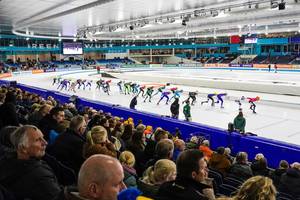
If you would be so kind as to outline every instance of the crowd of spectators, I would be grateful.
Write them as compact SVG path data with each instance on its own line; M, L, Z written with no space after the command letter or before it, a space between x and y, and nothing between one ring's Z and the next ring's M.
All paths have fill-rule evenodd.
M19 59L18 58L15 62L9 59L5 63L1 64L0 65L0 72L2 73L18 71L23 70L21 71L33 70L37 70L41 69L46 70L54 70L59 66L51 62L40 62L39 60L33 59L32 60L27 58L27 60L26 61L22 61Z
M0 199L59 200L63 199L72 200L88 199L93 200L114 199L155 199L164 200L229 199L251 200L255 199L274 200L278 192L287 199L300 199L300 163L294 163L290 165L285 161L281 161L278 169L273 170L268 168L267 159L263 154L257 154L254 160L250 163L246 152L240 152L233 158L229 147L220 147L214 150L210 148L210 140L194 136L187 141L183 140L179 129L173 134L159 127L153 128L140 120L131 118L125 119L89 107L77 108L72 103L61 104L51 97L46 99L19 89L2 86L0 92Z

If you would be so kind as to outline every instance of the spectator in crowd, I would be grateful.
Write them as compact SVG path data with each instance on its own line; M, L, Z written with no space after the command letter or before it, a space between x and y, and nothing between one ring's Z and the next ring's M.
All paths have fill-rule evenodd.
M276 200L276 193L277 193L276 189L273 184L271 179L267 177L260 176L257 176L250 178L245 182L243 184L240 188L237 193L232 199L235 200Z
M150 138L153 132L153 127L149 125L147 126L146 127L146 128L144 132L145 135L148 140L149 138L149 136Z
M171 104L170 109L172 116L172 118L178 119L179 115L179 106L180 108L179 102L179 98L175 98L175 101Z
M92 130L87 133L87 141L83 148L83 154L84 158L87 158L95 154L103 154L108 155L113 157L117 157L117 153L115 148L114 146L108 139L107 129L106 129L102 126L96 126L92 128Z
M109 122L110 132L111 133L114 129L116 125L117 121L114 117L112 117L107 121Z
M6 94L5 100L3 104L0 107L0 114L1 112L0 119L0 129L4 127L9 125L12 126L19 126L19 122L18 117L16 111L16 97L14 92L12 91L8 91Z
M136 163L135 169L137 170L138 175L142 175L143 172L145 168L145 165L147 161L145 158L144 153L146 138L143 132L144 132L144 129L140 129L136 131L135 131L129 144L128 145L127 150L131 151L134 155L137 162ZM142 126L140 125L139 125L140 127Z
M48 113L49 115L51 108L52 110L52 106L48 105L49 104L45 104L41 106L38 111L34 111L33 113L29 115L28 119L28 123L33 125L38 126L40 121L41 121L43 117L45 117Z
M181 139L175 139L174 143L174 147L173 160L176 161L180 153L184 151L185 149L185 142Z
M46 140L49 141L50 139L50 133L52 130L56 132L58 134L63 134L59 132L61 124L63 123L64 119L64 109L60 107L55 107L50 110L50 113L43 117L39 124L39 128L40 128L44 135Z
M253 173L249 165L248 164L248 154L245 152L240 152L236 155L235 162L235 163L231 166L229 174L232 176L238 177L239 178L243 180L247 180L249 178L253 176Z
M300 198L300 189L299 191L300 185L300 163L296 162L290 165L292 166L288 169L287 169L286 173L282 174L280 181L279 187L279 191L282 192L289 194L290 194L296 199Z
M210 147L210 144L209 140L204 140L200 146L199 145L199 150L203 152L204 155L206 160L209 161L213 153L214 152L210 149L209 145Z
M0 94L0 107L5 101L5 96L6 96L4 92L1 91Z
M225 176L228 171L229 171L231 164L230 160L227 157L224 153L225 152L225 148L223 147L218 147L216 151L216 153L214 153L209 161L209 167L216 170L220 172Z
M133 128L132 124L127 124L129 123L125 124L124 125L124 130L122 135L121 138L124 142L125 144L125 146L127 146L131 140L131 138L133 134Z
M100 122L103 116L99 115L101 114L97 114L92 117L91 118L88 122L87 128L90 130L92 129L92 127L100 125ZM89 118L88 116L87 118Z
M69 129L64 133L58 136L55 141L53 145L49 148L49 153L55 157L65 165L70 168L74 170L77 175L80 168L80 167L84 160L82 153L83 151L83 146L85 142L86 141L84 136L82 135L85 133L86 127L86 123L83 117L79 115L72 118Z
M203 153L198 150L186 150L180 154L178 158L176 163L177 171L177 175L175 181L168 182L161 185L159 189L158 195L158 199L171 200L178 200L187 199L192 200L211 199L215 199L211 179L208 179L208 170L206 162L204 158Z
M18 129L18 127L16 126L7 126L3 128L0 131L0 144L4 146L6 148L8 148L12 150L14 148L11 140L12 135L14 131Z
M150 137L151 138L147 140L147 144L144 152L147 160L148 160L152 159L155 153L155 149L158 142L163 139L167 139L168 138L168 134L165 130L161 129L163 128L157 127L153 134L154 136L154 138Z
M45 154L47 143L44 139L41 131L34 126L29 125L25 125L17 129L12 136L12 141L17 154L8 155L0 161L0 180L1 184L15 195L16 199L49 200L58 199L62 194L62 190L51 168L43 161L41 159Z
M119 159L119 160L122 165L124 173L124 177L123 181L127 187L127 188L132 187L136 187L137 185L137 180L136 182L137 176L136 171L134 168L135 162L135 158L133 154L129 151L124 151L120 154Z
M192 136L190 139L190 141L186 143L186 148L189 149L198 149L199 145L199 138L196 136Z
M160 185L166 182L170 181L174 181L176 177L176 164L172 161L168 159L161 159L156 162L155 165L150 167L146 170L145 175L139 182L138 180L138 188L142 191L143 195L144 196L155 199L157 198L157 195Z
M174 144L172 140L168 139L161 139L157 144L155 149L155 153L154 158L148 161L146 165L146 169L147 168L154 165L158 160L163 159L168 159L172 160L173 156L174 148Z
M111 134L113 134L111 135L119 139L120 141L122 134L123 136L124 127L123 123L119 121L118 120L114 129Z
M107 132L107 136L108 140L112 142L111 139L111 132L108 118L107 117L103 117L100 121L100 126L104 127L105 128Z
M140 119L136 127L136 131L141 132L143 132L144 134L144 132L146 128L146 127L142 122Z
M273 182L277 189L279 186L279 185L282 174L286 173L286 172L289 167L289 163L285 160L281 160L279 164L279 167L272 172L270 172L270 177L272 178Z
M78 177L78 192L76 192L69 190L65 197L69 200L78 200L82 199L89 200L117 200L117 194L127 187L125 185L123 182L124 177L122 165L120 164L118 160L110 156L104 155L93 155L86 160L82 165L79 172Z
M227 146L224 150L224 155L226 155L226 156L230 161L232 164L234 160L234 158L232 155L231 157L231 149L228 147Z
M111 137L114 138L119 141L119 145L120 145L118 148L116 147L117 150L121 152L125 150L125 143L122 139L121 137L123 133L124 129L123 123L119 121L118 122L117 120L116 125L114 129L111 133Z
M234 124L233 122L235 130L241 133L245 133L246 120L243 115L242 109L239 109L239 113L234 119Z
M263 154L259 153L255 156L255 157L254 161L251 164L251 168L254 175L254 176L259 175L264 176L268 176L269 174L269 170L267 165L267 161Z
M177 126L175 129L175 132L173 133L174 137L178 139L182 139L182 134L179 128Z

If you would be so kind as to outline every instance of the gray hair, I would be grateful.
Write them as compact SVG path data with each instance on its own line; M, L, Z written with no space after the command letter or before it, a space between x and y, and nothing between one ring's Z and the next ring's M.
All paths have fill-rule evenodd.
M173 154L174 148L174 144L172 140L168 139L162 139L164 140L160 140L156 145L155 150L156 155L160 158L166 158L171 155Z
M29 130L33 130L35 131L39 129L35 126L31 125L25 125L21 127L20 127L16 130L15 130L11 136L11 141L15 149L16 150L17 150L21 147L28 147L29 143L28 145L29 140L28 137L28 132Z
M70 126L69 125L70 130L72 130L76 132L78 131L82 124L85 120L83 116L79 115L76 116L71 119Z

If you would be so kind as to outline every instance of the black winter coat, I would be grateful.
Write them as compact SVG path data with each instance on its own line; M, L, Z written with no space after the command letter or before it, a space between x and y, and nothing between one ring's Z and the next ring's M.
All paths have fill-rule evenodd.
M50 155L52 155L58 160L68 167L74 170L75 174L77 175L81 166L81 165L84 161L83 154L83 147L86 141L85 138L74 132L70 130L67 130L66 132L58 136L55 141L53 145L49 146L50 147L46 150L48 151Z
M53 119L53 117L48 114L49 115L47 115L41 119L40 123L39 121L39 126L38 126L40 130L41 130L44 135L45 140L49 141L49 135L51 130L53 130L57 132L57 133L61 133L59 131L59 125L55 119Z
M282 174L284 174L287 170L288 169L283 169L277 168L279 169L274 169L276 170L270 173L270 177L273 181L274 186L275 186L277 189L280 183L280 181Z
M0 161L0 182L4 187L10 191L15 195L16 199L25 199L27 198L33 200L55 200L61 198L61 195L63 195L63 190L59 185L57 180L52 170L44 161L36 159L24 160L18 160L15 154L7 156Z
M202 190L210 187L201 183L195 181L191 179L176 177L176 180L162 184L159 189L157 197L158 200L207 200L208 198L203 194Z
M286 170L288 171L282 175L281 178L279 187L279 191L282 192L292 195L295 198L300 198L300 170L292 168Z
M0 106L0 129L6 126L19 126L18 116L16 112L16 106L12 103L5 103Z

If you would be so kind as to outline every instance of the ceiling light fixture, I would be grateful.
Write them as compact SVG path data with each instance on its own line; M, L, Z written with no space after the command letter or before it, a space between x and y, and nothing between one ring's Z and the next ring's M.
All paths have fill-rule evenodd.
M282 1L282 2L278 4L278 9L280 10L284 10L285 8L285 2Z
M219 15L219 12L216 10L212 10L211 13L212 17L215 17Z
M271 9L274 9L278 7L278 2L271 1Z

